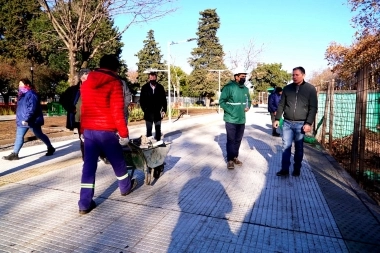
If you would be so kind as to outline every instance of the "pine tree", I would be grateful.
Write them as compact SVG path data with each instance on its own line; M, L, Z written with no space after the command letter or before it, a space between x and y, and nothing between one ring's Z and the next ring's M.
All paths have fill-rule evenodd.
M145 84L148 80L148 74L142 72L150 68L154 69L165 70L165 65L161 62L163 56L157 42L155 41L154 32L153 30L149 30L147 35L146 40L143 41L144 45L142 49L134 56L138 56L138 62L137 64L138 68L137 72L138 72L137 82L139 83L140 87ZM165 72L157 72L157 80L166 87L164 84L167 79Z
M208 98L206 102L207 105L209 100L218 90L218 73L209 72L208 70L215 69L227 69L223 61L225 54L216 34L220 26L220 20L215 9L207 9L199 13L201 16L199 22L197 36L198 36L197 45L198 47L193 49L192 56L189 61L189 62L193 69L189 77L189 85L192 89L194 94L198 94L200 96L204 96ZM226 71L221 79L224 84L228 75Z
M30 57L35 47L31 40L32 34L28 27L29 23L40 14L42 13L37 2L33 0L0 0L0 55L5 58L12 59L17 59Z

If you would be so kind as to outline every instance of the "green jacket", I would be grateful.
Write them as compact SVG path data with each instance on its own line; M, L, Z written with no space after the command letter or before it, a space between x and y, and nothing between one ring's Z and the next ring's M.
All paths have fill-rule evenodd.
M248 88L236 82L231 80L230 82L226 84L222 90L221 96L219 102L221 107L224 111L224 121L229 123L240 124L245 124L246 120L245 113L245 109L247 105L249 109L251 105L251 101Z

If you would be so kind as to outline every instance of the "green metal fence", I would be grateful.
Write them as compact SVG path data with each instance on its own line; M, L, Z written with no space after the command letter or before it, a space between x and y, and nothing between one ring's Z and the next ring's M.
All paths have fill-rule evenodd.
M353 134L354 128L355 109L356 103L356 90L351 90L347 91L343 90L335 90L334 94L333 115L333 130L332 135L333 139L342 138ZM380 124L380 93L377 91L369 91L367 95L367 113L366 128L371 131L377 132ZM319 92L318 101L318 108L317 123L321 120L324 115L324 111L326 99L326 91ZM330 127L328 123L326 125L326 132L330 133ZM331 110L328 110L327 115L325 115L326 119L329 119Z
M370 65L357 71L351 82L354 84L355 90L335 90L334 82L329 83L329 90L319 92L318 111L316 123L324 116L324 123L317 133L317 138L320 142L328 151L367 192L374 199L380 204L380 75Z
M48 114L48 116L58 116L65 115L66 113L66 112L60 103L56 102L52 102L47 104Z

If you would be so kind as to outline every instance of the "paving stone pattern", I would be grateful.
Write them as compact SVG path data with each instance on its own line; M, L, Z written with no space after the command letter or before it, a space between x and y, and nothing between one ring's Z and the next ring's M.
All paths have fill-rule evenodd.
M100 161L98 165L95 194L97 208L87 215L79 215L77 203L79 195L82 164L77 140L54 142L58 152L52 157L44 157L44 146L23 147L20 161L0 161L0 252L380 252L380 222L373 212L358 196L343 176L329 161L325 153L307 148L300 177L276 177L276 172L280 169L281 157L281 138L271 137L270 117L263 108L253 108L247 115L247 123L239 157L244 165L227 171L225 157L226 134L221 115L216 114L179 120L170 126L164 124L163 129L167 140L171 142L163 176L149 185L144 185L144 173L136 170L134 176L139 180L138 188L129 196L121 196L111 167ZM145 129L131 127L130 132L138 136L144 133ZM9 152L0 152L1 157ZM20 176L26 173L31 177Z

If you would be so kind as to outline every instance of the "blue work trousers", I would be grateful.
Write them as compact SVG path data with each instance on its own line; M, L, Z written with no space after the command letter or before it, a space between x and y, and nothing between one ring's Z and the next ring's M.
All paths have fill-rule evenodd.
M84 162L81 181L80 199L78 203L80 211L89 209L94 195L95 179L99 155L103 153L109 161L113 168L115 174L118 180L118 183L121 194L124 194L131 189L131 180L128 174L127 165L124 158L122 146L119 143L119 139L115 132L107 131L89 130L85 129L83 134L84 138Z

